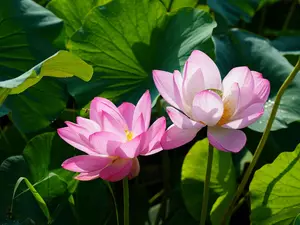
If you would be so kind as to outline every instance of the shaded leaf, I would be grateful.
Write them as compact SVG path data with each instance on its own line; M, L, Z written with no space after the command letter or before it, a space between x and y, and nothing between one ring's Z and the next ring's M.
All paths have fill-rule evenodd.
M271 92L269 98L265 106L265 113L257 122L249 126L253 130L261 132L264 130L274 104L274 100L277 92L284 81L293 69L293 66L271 45L269 40L248 32L235 29L233 29L228 32L228 36L215 36L216 52L217 57L216 62L223 76L225 76L233 67L240 66L247 66L252 70L262 73L264 77L270 81L271 87ZM288 128L290 123L300 120L300 97L298 94L300 86L300 76L296 76L293 82L287 88L281 100L279 108L271 130L276 130L284 128Z

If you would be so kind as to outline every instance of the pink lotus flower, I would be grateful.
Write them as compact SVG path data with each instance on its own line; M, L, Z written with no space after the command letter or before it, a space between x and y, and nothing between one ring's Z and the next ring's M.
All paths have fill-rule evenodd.
M157 119L149 129L151 113L151 100L149 92L147 90L136 105L126 102L122 104L117 108L113 103L106 99L97 97L92 100L90 110L90 119L86 119L81 117L77 117L77 123L66 122L67 127L58 129L59 136L68 143L78 149L89 155L81 155L70 158L63 162L62 166L64 169L81 173L74 178L81 180L91 180L99 177L105 180L112 181L118 181L126 177L132 178L138 175L140 170L139 163L137 156L142 155L150 155L158 152L162 150L160 142L166 128L166 122L164 117Z
M261 117L264 111L264 105L269 96L270 88L269 80L264 79L260 73L254 71L250 71L247 67L239 67L233 68L221 82L220 72L215 64L207 55L200 51L194 50L184 65L183 78L178 70L173 73L156 70L153 71L153 76L156 87L162 96L172 107L167 107L167 112L169 116L174 124L169 127L162 139L161 143L164 149L170 149L178 147L192 140L201 128L208 125L207 135L210 143L219 150L234 152L240 151L244 146L246 142L246 137L243 131L236 129L242 129L253 123Z

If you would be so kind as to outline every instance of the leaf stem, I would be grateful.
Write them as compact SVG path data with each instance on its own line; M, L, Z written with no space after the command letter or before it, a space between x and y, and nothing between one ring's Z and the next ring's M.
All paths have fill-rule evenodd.
M300 56L293 70L289 75L281 86L279 90L275 99L274 105L269 118L265 129L258 145L251 163L250 164L246 171L240 184L237 189L237 191L227 210L222 219L221 225L225 225L226 223L227 218L229 218L232 214L234 207L242 194L254 169L256 164L263 149L267 140L278 109L282 95L284 94L284 92L288 86L293 80L297 74L297 73L300 69Z
M294 0L292 3L292 4L290 8L287 16L284 22L282 29L282 31L286 31L288 27L289 23L291 19L295 9L298 2L298 0Z
M124 212L124 225L129 225L129 190L128 179L127 177L123 179L123 196Z
M208 157L207 162L206 175L205 179L203 196L201 213L200 224L201 225L205 225L205 223L207 215L207 211L209 195L209 189L211 173L212 168L213 156L213 146L210 144L209 143L208 150Z
M105 181L106 185L107 185L113 199L115 210L116 215L117 225L119 225L119 217L118 208L115 196L112 188L109 182L107 181Z

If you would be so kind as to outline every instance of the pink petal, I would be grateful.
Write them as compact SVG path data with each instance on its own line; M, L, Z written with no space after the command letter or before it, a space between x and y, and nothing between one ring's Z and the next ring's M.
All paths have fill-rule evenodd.
M204 53L198 50L194 50L190 56L187 61L193 63L193 65L198 66L195 68L191 68L191 72L190 70L186 70L186 74L185 72L184 77L185 80L185 76L189 76L193 74L193 71L197 68L201 69L203 75L204 81L204 89L216 89L220 90L222 89L220 72L219 71L215 63Z
M144 145L140 153L140 155L151 155L156 153L162 150L160 143L162 137L165 132L166 126L166 121L165 117L160 117L151 125L146 134Z
M101 132L97 132L91 135L89 139L90 144L98 154L100 154L110 156L115 156L115 150L121 145L122 141L118 135L110 132L102 131Z
M135 105L134 105L131 103L125 102L121 104L118 108L120 112L124 118L127 124L128 128L128 130L132 130L133 115L135 110Z
M182 113L176 109L172 107L167 107L166 110L170 118L175 125L180 128L185 129L195 128L200 129L206 125L204 125L202 124L192 120Z
M161 140L161 146L166 150L173 149L181 146L193 140L197 133L200 129L183 129L179 128L173 124L173 125L170 126L164 134Z
M66 142L76 148L90 155L95 155L98 154L94 152L91 146L88 145L82 138L79 134L75 132L69 127L65 127L57 130L58 135Z
M232 119L232 121L228 122L229 123L223 125L222 127L226 128L237 129L241 129L246 127L250 125L256 121L263 115L264 111L264 104L262 103L257 103L249 106L248 108L241 112Z
M137 119L133 125L133 130L132 128L133 136L135 137L146 131L146 130L143 114L141 114L138 119Z
M121 180L129 175L131 171L132 165L133 163L131 159L122 159L120 158L116 160L109 166L100 171L100 177L105 180L112 182L118 181Z
M263 78L261 73L259 73L255 71L251 71L252 75L253 75L254 83L254 93L257 97L259 99L263 102L266 102L269 96L270 92L270 82L266 79Z
M86 129L91 133L99 132L101 129L99 125L99 124L92 120L81 117L78 116L76 119L78 125L80 125L80 126L85 128Z
M186 105L191 106L195 95L199 92L203 90L204 90L205 85L204 82L204 78L201 70L198 65L194 65L194 64L188 61L187 61L185 65L185 69L186 69L184 78L183 83L183 95ZM193 67L191 70L190 67Z
M183 79L181 73L177 70L175 70L173 74L173 78L174 92L175 101L180 109L184 107L183 100L183 95L182 91L183 83Z
M204 90L197 94L194 99L193 104L192 112L193 114L193 119L194 119L209 126L212 126L216 124L220 119L222 117L224 108L223 107L223 103L221 98L218 94L213 91L209 90Z
M170 104L177 108L181 108L181 103L177 100L182 98L179 95L180 91L179 90L181 87L176 86L180 83L180 79L178 76L178 72L176 76L175 76L171 73L163 71L157 70L153 70L153 76L154 82L161 96Z
M97 97L93 99L90 106L90 119L96 121L94 122L99 122L100 118L98 117L101 116L101 112L103 111L109 114L123 126L123 129L126 129L126 123L123 117L116 106L110 101L104 98L98 97Z
M62 167L67 170L75 172L90 172L100 170L102 169L112 162L112 159L108 157L95 156L85 155L79 155L81 156L76 156L68 159L66 160L62 163Z
M239 130L229 129L218 127L208 127L208 129L207 136L210 143L216 148L223 151L235 152L236 153L238 152L245 146L246 142L246 136L243 131Z
M107 113L108 112L103 111L101 115L101 120L100 118L102 130L105 131L113 133L118 135L122 140L126 140L126 136L125 132L124 127L123 125L119 123L119 121L115 119L112 115Z
M140 167L139 160L136 158L135 157L132 161L132 166L130 172L128 176L129 179L133 179L134 177L138 176L138 175L140 171Z
M68 121L66 121L65 124L69 127L71 131L77 133L77 134L81 134L85 137L88 138L90 134L91 136L92 132L89 131L89 130L82 126L72 122Z
M122 158L133 158L138 156L142 145L143 145L143 136L146 134L142 133L131 140L121 144L116 150L115 152L116 156L118 156Z
M238 83L238 85L240 89L240 106L238 107L242 108L246 107L251 102L254 97L255 96L253 92L254 88L254 81L251 72L248 67L236 67L231 70L223 80L223 85L224 95L228 95L227 93L231 91L231 88L234 83Z
M100 177L100 170L96 171L84 173L81 173L74 178L81 181L88 181L93 180Z
M146 129L149 127L151 115L151 99L149 91L147 90L140 99L137 104L133 115L133 123L137 123L136 122L142 114L143 117L145 130Z

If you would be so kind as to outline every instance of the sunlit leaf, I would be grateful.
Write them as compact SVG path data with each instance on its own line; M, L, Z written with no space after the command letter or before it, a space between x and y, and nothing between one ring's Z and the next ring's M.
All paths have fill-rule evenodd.
M213 53L213 44L210 38L212 31L216 24L210 17L208 13L194 9L184 9L180 10L175 14L167 15L166 10L162 3L157 0L148 0L136 1L131 4L124 0L116 0L103 6L95 8L85 17L83 27L73 35L67 46L71 51L79 56L93 66L95 71L93 78L89 83L75 82L69 85L69 91L75 98L80 105L87 104L95 95L100 95L118 102L125 100L135 102L146 89L150 90L153 101L158 96L158 92L154 86L152 78L152 69L162 69L172 71L175 69L181 69L186 59L193 49L200 49L212 55Z
M204 139L197 142L190 150L185 158L182 168L181 178L182 182L182 192L185 204L188 210L195 219L200 220L202 201L207 162L208 148L208 139ZM209 202L210 219L214 225L219 225L223 215L229 204L229 203L235 192L236 186L235 170L233 164L230 153L221 151L214 149L211 177L210 179Z
M262 225L276 224L280 225L291 224L300 211L300 176L299 172L300 168L300 145L298 145L294 152L285 152L280 154L272 164L268 164L264 166L256 172L250 185L251 203L251 220L253 224Z
M31 69L20 76L12 79L0 82L0 105L6 99L3 99L4 96L10 94L18 94L24 91L28 88L34 85L41 80L43 76L48 76L53 77L64 78L71 77L75 75L85 81L89 81L92 76L93 70L91 66L87 64L79 58L71 53L66 51L59 51L59 52L47 59L37 65Z

